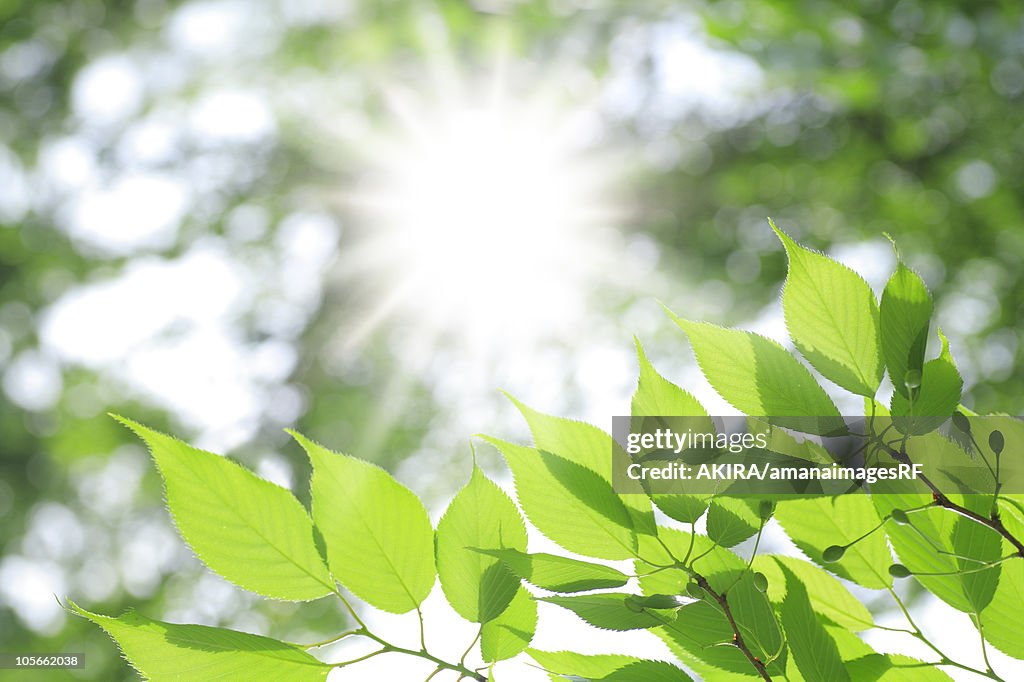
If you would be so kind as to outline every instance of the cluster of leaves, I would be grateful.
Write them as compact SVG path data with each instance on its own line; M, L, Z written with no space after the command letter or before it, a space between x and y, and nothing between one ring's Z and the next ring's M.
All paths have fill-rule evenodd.
M422 502L384 470L293 434L312 461L311 512L287 491L226 460L124 419L148 445L165 481L167 502L182 536L208 566L237 585L272 599L304 601L333 595L342 601L357 627L328 641L364 636L380 647L356 660L328 664L309 653L325 642L304 646L225 629L160 622L130 613L119 617L99 616L70 603L69 608L106 629L142 675L154 679L325 679L331 670L387 653L417 656L462 679L494 679L494 664L524 653L555 679L637 682L689 680L684 667L708 679L871 680L943 680L942 666L954 666L999 680L986 655L989 644L1016 658L1024 658L1016 615L1024 590L1024 496L949 494L934 488L928 492L852 494L830 497L756 499L687 494L618 495L612 487L614 439L591 424L546 415L514 400L532 432L532 446L481 436L502 453L513 475L518 505L476 466L434 529ZM804 248L776 228L790 261L782 303L789 332L802 357L826 380L865 399L866 414L891 414L898 438L875 445L903 462L939 449L961 447L934 430L951 418L983 454L960 405L962 382L944 337L937 358L926 360L933 300L922 280L900 262L879 301L860 275L824 255ZM719 394L747 415L808 433L829 434L846 428L837 407L807 366L777 342L758 335L674 317L689 337L702 371ZM416 612L425 634L421 606L437 580L454 611L479 627L478 636L457 663L434 656L422 635L419 649L397 646L367 627L338 584L373 607L396 614ZM567 609L592 626L615 631L648 630L666 643L677 661L532 649L539 600ZM912 576L928 591L975 621L986 667L977 669L948 657L927 638L894 588L894 580ZM708 418L698 400L657 373L638 344L640 378L632 403L633 416L679 415ZM875 651L856 634L873 628L908 633L936 654L930 662ZM883 627L837 577L889 596L906 616L906 628ZM774 518L807 558L757 553L762 530ZM576 557L530 552L522 513L540 532ZM1002 430L988 434L987 447L997 462L1006 445ZM771 446L795 455L814 446L776 437ZM895 389L888 407L875 400L887 371ZM732 548L756 535L753 552L746 558ZM630 572L591 559L632 562ZM1007 421L1008 437L1020 439L1019 422ZM480 667L466 664L479 642Z

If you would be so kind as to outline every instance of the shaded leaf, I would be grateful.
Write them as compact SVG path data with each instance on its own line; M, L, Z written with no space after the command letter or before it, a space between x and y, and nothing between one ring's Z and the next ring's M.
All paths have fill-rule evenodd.
M513 549L478 549L481 553L494 557L502 562L515 576L543 589L556 592L574 592L619 587L628 583L629 576L611 567L546 553L537 553L529 554Z
M921 376L920 388L908 399L898 392L893 394L890 408L895 426L902 432L913 435L922 435L936 429L950 417L960 402L963 382L950 353L948 339L939 331L942 347L939 357L925 363Z
M807 589L807 594L813 609L820 617L850 630L859 631L873 627L874 622L870 612L861 600L857 598L838 580L826 571L807 561L794 557L767 554L756 556L752 565L768 577L768 599L774 603L780 603L787 595L787 583L783 568L794 574Z
M707 522L707 532L709 537L717 543L725 547L732 547L754 535L759 529L761 522L757 509L758 501L738 498L719 497L712 500L709 507Z
M617 442L608 434L594 426L584 422L543 414L511 398L526 420L533 436L535 448L543 453L550 453L558 458L575 464L578 468L595 473L610 486L613 481L613 453L622 458L628 457ZM627 509L631 518L630 524L637 533L653 534L655 525L650 499L645 495L622 495L619 504Z
M529 592L520 587L510 604L498 617L483 624L481 628L480 646L483 659L489 663L514 657L527 648L534 635L537 623L537 607Z
M538 600L554 604L570 610L590 625L603 629L620 631L651 628L672 620L671 610L655 613L648 609L627 607L627 600L635 595L620 593L602 593L600 594L543 597Z
M786 633L789 649L799 670L807 682L843 682L851 679L842 662L836 643L818 620L810 602L807 589L792 571L784 566L782 568L786 583L786 595L779 607L779 613L782 625Z
M899 261L895 271L888 281L882 295L880 309L880 327L882 352L895 390L905 398L910 395L904 379L910 371L923 372L924 358L930 321L934 306L932 298L926 286L919 276Z

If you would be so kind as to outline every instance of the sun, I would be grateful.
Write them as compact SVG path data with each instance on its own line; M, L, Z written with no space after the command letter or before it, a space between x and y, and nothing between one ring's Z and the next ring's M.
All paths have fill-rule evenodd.
M448 78L449 87L440 91L393 91L389 97L391 116L379 138L366 143L365 181L347 197L357 212L362 241L354 250L362 272L368 271L381 287L374 310L365 317L361 337L392 315L414 320L427 336L452 338L475 351L489 353L558 332L583 307L594 273L614 260L600 231L616 212L608 198L609 167L586 143L587 110L568 106L539 85L525 93L510 91L497 76L470 82Z

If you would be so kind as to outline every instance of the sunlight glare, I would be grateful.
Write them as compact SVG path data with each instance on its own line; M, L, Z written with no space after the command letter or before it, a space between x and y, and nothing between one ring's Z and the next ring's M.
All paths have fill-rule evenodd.
M606 264L594 256L603 241L597 228L610 210L600 196L603 166L591 159L584 163L579 148L578 122L539 102L525 102L516 107L504 97L479 105L452 103L436 108L415 107L404 117L404 131L379 154L374 182L356 197L371 227L369 257L386 259L393 295L384 298L390 307L410 312L436 336L455 336L482 351L554 332L578 311L589 288L588 273Z

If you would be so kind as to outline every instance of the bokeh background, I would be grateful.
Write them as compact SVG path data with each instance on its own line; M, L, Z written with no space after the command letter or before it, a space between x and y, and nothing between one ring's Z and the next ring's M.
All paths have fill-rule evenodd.
M1021 321L1024 309L1024 12L1019 4L922 1L614 2L610 0L207 0L1 0L0 5L0 647L7 652L84 651L90 664L69 679L133 679L102 632L64 613L54 597L70 596L96 611L115 613L132 606L153 617L226 626L309 642L341 629L345 616L328 600L305 605L267 603L241 592L201 567L177 538L162 503L159 479L140 446L104 413L119 412L227 454L304 496L308 466L281 429L292 425L327 445L382 463L427 499L435 515L468 475L471 433L527 437L500 387L544 411L581 417L605 427L627 407L635 375L633 334L664 373L726 413L695 371L686 341L660 308L785 337L777 307L786 259L764 218L856 268L880 289L895 262L886 231L932 287L974 410L1021 413ZM484 466L501 477L496 453L480 449Z

